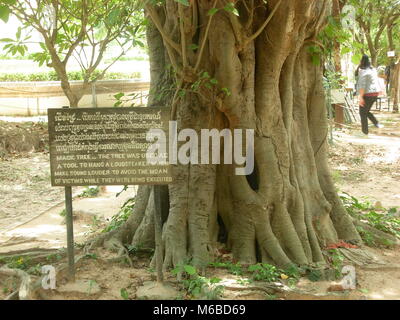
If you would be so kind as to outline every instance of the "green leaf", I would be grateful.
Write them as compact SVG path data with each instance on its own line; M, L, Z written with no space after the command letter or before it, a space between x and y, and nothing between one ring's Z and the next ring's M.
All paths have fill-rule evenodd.
M117 23L119 19L121 12L122 11L118 8L113 10L112 10L106 19L106 21L105 22L110 25L113 25Z
M227 96L231 96L231 93L229 89L225 87L221 89Z
M122 93L115 94L114 97L115 99L120 100L125 94L121 92Z
M223 9L228 12L232 13L237 16L239 16L239 12L238 11L235 7L233 3L228 3Z
M18 28L16 35L17 40L19 40L21 36L22 29L23 28L19 27Z
M217 85L218 84L218 80L214 78L212 78L211 80L210 78L210 83L214 85Z
M124 288L120 290L120 294L123 299L125 300L129 300L129 295L126 289L124 289Z
M8 7L3 5L0 5L0 19L7 23L9 19L10 11Z
M189 6L189 4L188 0L175 0L175 2L177 2L183 5L188 6Z
M200 47L196 44L192 44L188 46L189 49L194 51L195 50L196 50Z
M220 10L216 8L213 8L209 10L207 14L208 16L212 16L218 12Z
M310 57L312 58L312 63L315 65L319 65L321 61L320 60L320 56L316 54L314 54Z
M14 42L14 40L10 38L2 38L1 40L0 38L0 42Z
M211 278L210 281L211 284L215 284L220 282L223 280L219 278Z
M347 47L343 47L341 50L341 54L343 55L348 53L351 52L351 49Z
M21 56L24 56L25 52L25 50L23 46L18 46L17 49Z
M186 93L187 92L183 89L181 89L181 91L180 89L178 93L179 97L183 98L184 96L185 98Z
M202 73L201 77L202 79L206 79L210 78L210 77L209 73L205 71L205 72Z
M261 269L261 266L259 265L252 265L248 267L248 271L251 272L257 271Z
M311 270L309 274L308 275L308 279L314 282L316 282L320 280L322 276L322 274L320 270Z
M184 267L184 271L190 275L194 275L198 272L196 272L196 268L192 267L194 266L189 265L185 265Z
M361 54L355 54L354 56L353 54L352 61L353 63L357 65L360 63L362 56Z

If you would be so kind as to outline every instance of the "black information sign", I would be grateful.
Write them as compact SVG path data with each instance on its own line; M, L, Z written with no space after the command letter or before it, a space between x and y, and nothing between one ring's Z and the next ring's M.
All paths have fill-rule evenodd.
M133 108L78 108L48 109L48 115L51 171L52 186L120 185L138 185L142 184L157 185L168 184L172 182L169 166L165 164L149 164L145 154L153 143L146 140L146 136L150 129L163 129L168 140L168 124L170 113L170 108L158 108L137 107ZM167 154L161 156L168 158Z

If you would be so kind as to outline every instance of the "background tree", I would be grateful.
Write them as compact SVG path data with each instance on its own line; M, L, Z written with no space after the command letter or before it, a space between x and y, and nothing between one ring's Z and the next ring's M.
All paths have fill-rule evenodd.
M20 54L24 55L28 48L27 43L31 38L28 32L33 29L39 32L43 40L40 44L41 51L33 54L33 58L41 65L45 64L55 70L61 82L61 86L72 107L77 107L85 89L97 80L102 78L108 69L134 45L144 45L140 40L144 30L142 13L136 1L114 0L38 0L30 1L8 0L0 0L0 17L6 22L10 14L15 15L23 25L17 32L16 39L0 39L7 44L3 47L12 55ZM75 59L79 64L84 78L81 90L72 90L67 73L68 64L71 59ZM119 45L119 51L111 63L99 73L98 68L103 59L105 52L113 44ZM23 35L23 30L28 31L27 35Z
M314 63L308 46L319 42L318 35L325 26L332 3L328 1L256 0L251 1L197 0L168 0L164 1L147 1L145 8L151 21L147 35L151 66L151 85L153 92L160 92L164 88L176 88L162 95L150 97L149 106L158 105L172 106L172 118L178 121L179 129L190 128L198 132L202 129L254 129L256 170L249 176L235 176L232 165L173 165L174 182L163 190L163 212L165 223L163 229L164 269L190 261L197 267L204 267L215 257L218 235L226 235L226 243L237 261L251 264L261 261L283 266L293 263L304 265L325 265L323 251L326 246L341 240L357 243L361 240L352 220L343 207L335 189L327 162L327 140L328 128L326 119L325 96L322 83L322 64ZM153 192L149 186L139 188L133 213L121 227L97 239L96 244L124 250L123 244L138 247L154 247Z
M362 43L364 37L370 55L372 64L376 67L378 63L378 59L381 54L385 56L388 49L388 47L383 45L382 41L385 36L387 30L396 23L400 16L400 2L397 0L349 0L349 2L356 10L355 18L361 31L361 38L358 37L358 42Z

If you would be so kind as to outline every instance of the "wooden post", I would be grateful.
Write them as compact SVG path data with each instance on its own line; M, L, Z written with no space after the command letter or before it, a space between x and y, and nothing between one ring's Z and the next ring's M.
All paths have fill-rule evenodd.
M154 213L155 235L155 245L156 251L155 249L156 260L157 278L157 282L162 283L164 279L162 270L163 266L162 247L162 226L161 203L161 186L157 185L153 186L154 196Z
M69 280L75 282L75 272L74 249L74 243L73 222L73 218L72 195L72 186L65 186L65 200L66 216L67 238L67 244L68 264L68 268ZM70 106L63 106L64 109L68 109Z
M343 128L344 120L344 110L342 105L338 104L334 104L335 110L335 127L339 128Z

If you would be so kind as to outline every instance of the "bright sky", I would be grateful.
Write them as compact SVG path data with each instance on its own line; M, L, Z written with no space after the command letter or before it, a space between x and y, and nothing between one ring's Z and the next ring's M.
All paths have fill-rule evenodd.
M21 25L17 18L13 16L10 16L10 20L6 23L1 20L0 21L0 38L10 38L15 39L15 36L19 26L21 26ZM31 33L32 37L29 41L37 42L41 41L41 38L39 34L35 31ZM39 46L35 44L28 44L29 49L32 50L38 50ZM3 48L5 44L1 43L0 46L0 53L4 53L2 49Z

